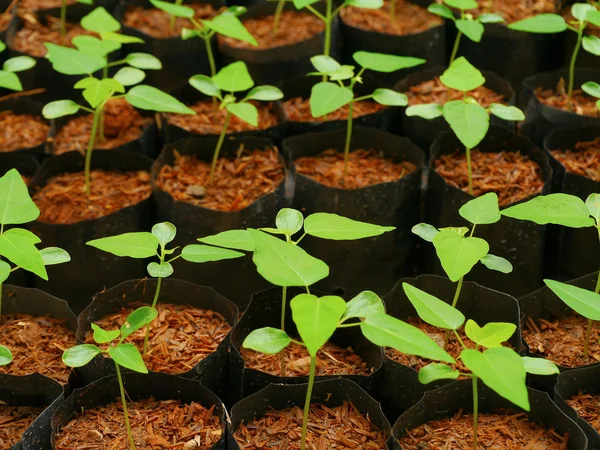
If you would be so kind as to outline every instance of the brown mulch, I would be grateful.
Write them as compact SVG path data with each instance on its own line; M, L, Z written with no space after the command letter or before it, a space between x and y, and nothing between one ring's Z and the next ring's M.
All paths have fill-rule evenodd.
M526 450L564 450L568 448L568 434L562 436L552 429L547 429L528 420L526 413L478 414L478 445L483 449ZM473 414L465 414L460 410L453 416L429 422L411 430L406 430L406 435L399 440L400 444L404 450L465 450L473 447Z
M261 18L243 20L243 23L250 33L258 41L258 48L246 42L219 35L219 42L233 48L262 49L268 49L290 45L307 40L320 33L325 29L324 23L318 18L311 13L307 13L295 11L284 11L281 15L277 33L273 34L274 20L274 15Z
M564 401L575 410L578 416L590 424L596 431L600 431L600 395L583 394L580 390L578 395Z
M3 31L7 29L10 24L12 20L12 15L10 14L1 14L0 12L0 31Z
M220 135L227 112L225 109L216 109L211 100L207 101L201 101L188 106L198 114L194 115L168 114L167 116L169 123L184 129L190 132L205 135ZM239 132L253 130L264 130L273 127L280 122L273 103L266 103L252 102L257 108L259 113L258 118L258 126L255 127L231 114L228 126L227 133Z
M573 173L590 179L600 183L600 136L591 141L578 142L573 150L551 150L553 157L564 166L567 172Z
M215 210L226 211L235 211L240 210L250 205L261 197L274 191L284 179L284 166L275 147L262 150L246 150L241 147L236 158L219 157L213 181L209 186L211 163L200 160L193 156L184 155L177 157L173 166L166 165L161 168L156 180L157 187L166 192L176 200Z
M544 13L557 13L555 0L504 0L500 1L488 0L479 1L479 10L470 10L467 12L477 15L481 13L494 13L503 17L508 24L525 18Z
M56 8L60 8L62 4L62 0L18 0L18 12L20 16L24 13L45 9ZM76 0L66 0L67 5L72 5L76 3Z
M195 308L189 305L177 305L158 302L157 309L160 315L150 324L148 352L144 360L148 369L157 372L170 373L174 374L187 372L202 360L214 352L231 331L231 327L221 315L213 311ZM143 304L138 303L122 309L119 312L93 322L105 330L119 329L125 322L128 315ZM146 328L144 327L127 338L126 342L132 343L142 352ZM94 343L93 336L91 330L85 337L85 343Z
M43 412L45 408L26 406L11 406L4 404L0 404L0 448L5 449L9 449L21 439L22 435L35 419Z
M343 180L344 153L333 149L329 149L315 156L297 158L294 162L297 172L307 176L329 187L352 189L360 188L376 184L396 181L414 171L417 167L412 163L407 161L401 162L395 162L386 158L379 152L373 149L358 149L350 152L348 160L348 172L345 180Z
M106 103L104 115L104 141L98 136L95 142L94 149L113 149L132 141L140 138L144 130L152 123L153 119L149 117L144 117L124 99L113 99ZM89 143L94 115L88 114L70 120L61 128L53 139L53 154L61 154L71 151L77 151L85 154Z
M26 375L34 373L39 373L55 380L62 384L67 383L71 369L62 363L62 355L64 351L76 344L75 333L67 328L66 321L52 318L48 316L34 316L26 314L12 314L3 316L0 325L0 342L11 350L14 359L10 364L0 367L0 373L12 375Z
M532 352L540 355L564 367L576 367L594 363L600 360L600 329L595 321L592 329L589 348L589 358L583 357L586 330L588 321L583 316L573 315L549 321L544 319L534 320L528 317L522 331L523 338Z
M370 375L375 369L368 366L352 348L343 348L328 341L317 354L316 376L331 375ZM309 374L311 357L305 347L292 342L284 351L286 376L305 376ZM268 355L241 347L241 353L247 368L261 371L276 376L281 376L281 354Z
M500 206L505 206L530 196L541 192L544 184L540 167L526 155L522 155L519 151L484 152L474 149L471 153L473 188L474 196L477 197L488 192L497 192ZM468 193L468 172L465 150L458 150L453 153L440 156L434 163L436 172L450 185Z
M45 222L57 224L68 224L103 217L123 208L137 204L151 196L150 174L144 171L130 172L112 172L101 170L91 170L91 196L87 196L84 191L84 172L68 173L50 178L45 185L34 194L33 199L40 210L41 214L38 220Z
M36 147L42 144L46 141L50 128L48 124L40 117L28 114L18 114L11 111L2 111L0 114L0 152L8 152L21 149Z
M213 414L214 406L208 409L197 403L183 404L178 400L156 400L152 399L133 402L128 401L127 405L132 433L137 450L208 450L220 439L223 432L219 417ZM129 449L129 442L125 425L121 399L117 398L114 402L108 405L91 408L83 411L62 428L55 438L54 445L55 450L93 449L112 450Z
M80 35L92 35L93 33L83 29L79 24L67 23L66 28L67 31L64 39L60 33L60 23L59 19L52 17L48 17L47 21L47 25L37 22L33 23L25 20L23 28L17 31L10 43L11 48L34 57L45 57L47 50L43 43L51 43L64 46L74 47L70 39Z
M565 80L561 78L556 90L548 89L536 88L535 93L536 97L542 104L565 111L569 110L567 89ZM579 115L592 116L599 116L599 111L596 105L597 99L587 94L579 89L574 89L572 98L573 112Z
M331 113L317 118L312 117L309 100L308 98L296 97L283 101L283 107L290 122L322 122L338 120L347 120L349 113L349 106L346 105ZM374 101L366 100L362 100L353 103L353 113L352 117L355 118L370 114L373 114L387 107Z
M171 17L168 13L156 8L145 8L134 6L129 6L125 14L122 22L124 26L136 29L154 38L161 39L181 36L182 28L192 29L196 29L190 20L183 18L176 18L173 28L170 27ZM203 19L209 19L215 16L216 12L212 6L208 4L187 4L183 5L192 8L195 12L194 18L199 22Z
M397 35L407 35L420 33L443 24L443 19L436 15L429 13L426 9L407 0L396 0L395 21L391 21L390 11L391 7L391 1L386 0L383 7L379 9L366 9L349 6L341 10L340 15L344 23L357 28L381 33Z
M439 77L435 78L410 87L406 94L408 98L408 105L413 105L433 103L443 104L449 101L462 99L464 95L462 91L450 89L443 85ZM474 90L467 92L467 96L473 97L480 105L486 108L495 103L507 104L507 100L504 95L499 94L484 86L480 86Z
M384 433L370 421L368 416L363 416L352 403L344 401L342 405L332 408L319 404L311 404L308 423L307 442L306 449L311 450L346 449L379 450L386 448L386 439ZM248 424L241 424L234 435L236 441L242 450L300 450L303 415L303 410L297 406L281 411L269 410L263 417L254 420Z

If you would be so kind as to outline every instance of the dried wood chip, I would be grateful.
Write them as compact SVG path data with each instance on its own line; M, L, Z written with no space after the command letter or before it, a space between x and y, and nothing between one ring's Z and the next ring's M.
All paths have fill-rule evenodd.
M287 116L290 121L299 122L322 122L340 120L347 120L349 113L349 107L346 105L331 113L320 117L314 118L311 113L309 98L295 97L283 101L283 107ZM367 100L361 100L353 103L353 118L357 118L366 115L375 113L386 108L385 106L373 101Z
M51 43L70 47L74 47L71 42L72 38L81 35L91 35L95 34L84 29L78 24L66 23L66 35L63 39L60 32L60 19L51 16L47 16L47 26L39 22L24 21L24 26L16 32L11 42L11 48L17 51L36 57L45 57L47 50L43 43Z
M414 105L432 103L437 103L442 105L448 101L463 99L464 93L461 91L450 89L443 85L439 77L434 78L409 87L408 91L405 92L408 98L409 105ZM504 95L495 92L484 86L480 86L474 90L467 92L467 95L472 97L482 106L487 108L493 103L498 103L507 104L507 100Z
M28 406L12 406L1 404L0 407L0 449L9 449L21 439L22 435L32 422L43 412L44 408L40 408Z
M596 431L600 431L600 395L583 394L583 392L579 390L579 394L571 398L566 400L567 404L575 410L578 416L590 424Z
M566 111L569 109L567 92L560 88L560 87L564 81L562 78L559 86L556 90L552 89L546 89L538 88L535 90L535 94L539 101L544 104L551 107ZM588 95L579 89L575 89L572 96L573 112L579 115L592 116L597 116L600 114L596 103L597 99Z
M600 182L600 136L590 141L578 142L574 149L556 150L552 150L551 152L555 159L561 163L567 171L578 175L586 177L596 182Z
M19 114L8 110L0 112L0 152L8 152L21 149L36 147L42 144L46 141L50 127L41 117L28 114Z
M556 5L558 3L553 0L504 0L502 1L486 0L478 2L479 10L467 10L466 12L477 16L482 13L494 13L503 17L508 24L525 18L544 13L553 13L557 12Z
M192 29L196 29L189 19L181 18L176 18L173 26L171 26L171 15L157 8L146 8L135 6L129 6L123 18L123 25L127 27L134 28L154 38L161 39L181 36L183 28ZM215 16L216 12L212 5L208 4L186 4L185 6L195 10L194 18L199 22L203 19L209 19Z

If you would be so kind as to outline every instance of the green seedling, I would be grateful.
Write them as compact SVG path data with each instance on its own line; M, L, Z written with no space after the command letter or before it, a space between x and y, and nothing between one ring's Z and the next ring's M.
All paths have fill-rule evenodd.
M283 330L269 327L253 330L242 343L244 347L267 354L276 354L281 352L292 342L306 347L311 358L309 377L304 408L301 442L301 450L306 448L307 425L314 382L318 351L331 337L338 328L359 326L364 336L376 345L393 348L401 352L451 364L455 362L453 358L438 346L432 339L419 329L386 314L384 305L380 298L372 292L366 290L347 303L341 297L335 296L318 297L310 294L299 294L290 301L292 315L302 342L293 339Z
M34 221L39 217L40 211L29 195L27 187L17 169L11 169L4 176L0 177L0 257L7 260L0 259L0 317L2 302L2 285L8 278L11 272L21 269L31 272L43 279L48 280L46 266L64 263L70 261L70 255L64 250L57 247L50 247L39 250L35 245L42 241L34 234L24 228L12 227ZM9 263L15 264L13 268Z
M67 19L66 21L67 13L67 0L61 0L60 19L60 33L63 39L66 37L66 25ZM91 5L93 4L93 0L74 0L77 2L82 4Z
M0 366L4 366L10 364L13 360L13 356L11 352L7 347L0 345Z
M105 238L95 239L86 243L91 246L120 257L128 257L138 259L157 257L159 262L150 262L147 267L147 271L150 277L158 279L151 308L156 308L159 299L162 281L174 273L172 262L180 258L190 262L199 263L212 262L241 257L245 255L237 251L203 245L193 244L183 247L179 255L172 256L180 247L166 249L167 245L173 241L176 235L176 228L172 223L163 222L154 225L151 232L132 232ZM149 329L149 324L146 329L143 350L143 355L146 356L148 347Z
M27 56L18 56L10 58L4 62L2 69L0 72L0 88L4 88L13 91L22 91L23 89L22 84L17 74L18 73L30 69L36 65L36 62L34 58ZM6 45L0 41L0 53L6 50Z
M584 92L593 97L599 99L596 103L597 108L600 109L600 84L593 82L590 81L583 84L581 87Z
M269 85L255 86L244 61L237 61L221 69L215 76L211 77L204 75L194 75L188 82L196 89L206 95L218 99L220 103L219 109L225 109L227 113L223 125L213 156L209 180L209 186L213 182L220 151L226 135L231 114L235 116L254 127L258 126L258 110L251 101L275 101L283 98L283 94L278 88ZM248 91L245 97L238 99L234 94Z
M529 201L504 209L501 214L515 219L531 221L539 225L553 224L573 228L584 228L593 227L597 229L600 244L600 194L590 194L585 203L579 197L569 194L558 193L535 197ZM545 284L568 306L579 314L587 318L588 322L585 338L584 351L584 357L587 358L589 353L589 343L594 321L600 320L600 272L599 272L595 290L591 291L567 284L552 280L544 280ZM600 245L595 248L600 249Z
M312 56L311 61L317 72L309 74L323 76L325 80L316 84L312 88L310 99L311 113L313 117L321 117L331 113L348 104L347 130L344 153L344 167L341 183L344 183L347 173L347 166L352 134L353 106L355 102L369 99L386 106L406 106L408 102L406 95L389 89L378 88L371 94L356 98L354 96L354 89L357 83L362 83L362 75L368 69L376 72L389 73L423 64L425 60L419 58L398 56L360 51L353 54L354 61L362 68L355 74L355 66L340 64L334 59L326 55Z
M158 313L154 308L146 307L140 307L131 313L119 330L104 330L95 324L91 325L93 332L93 337L96 344L109 344L107 349L101 349L97 345L89 344L78 345L68 349L63 353L62 360L64 364L70 367L81 367L87 364L96 356L102 354L107 355L114 360L119 386L124 415L125 423L131 450L136 449L129 421L125 392L120 369L121 366L139 373L148 374L147 369L140 353L134 345L129 343L124 343L125 339L136 331L149 324L157 317Z
M415 105L408 107L406 111L407 116L418 116L428 120L443 117L465 148L466 152L468 176L468 194L473 195L473 186L471 156L471 150L477 146L485 137L488 131L490 119L489 114L495 115L501 119L509 121L523 121L525 117L521 110L514 106L508 106L498 103L492 103L487 109L478 104L475 98L467 95L467 93L483 85L486 81L482 73L467 61L463 56L453 62L450 66L440 77L442 84L448 88L463 92L463 99L449 101L441 105L436 103Z
M569 74L567 94L568 98L568 110L572 112L573 108L572 95L573 97L574 74L576 61L581 47L586 51L596 56L600 55L600 38L592 34L584 37L584 32L589 24L600 26L600 12L595 5L587 3L576 3L571 6L571 13L575 20L567 23L561 15L557 14L542 14L515 22L509 25L508 28L518 31L533 33L547 34L564 32L568 29L576 33L577 37L576 43L571 58L569 66Z
M43 109L42 114L46 119L53 119L74 114L81 110L89 112L93 115L93 122L85 159L85 193L90 196L90 177L92 153L95 142L104 140L104 107L112 99L123 98L134 107L145 110L186 114L196 113L171 96L152 86L139 84L145 77L143 70L159 70L162 66L160 61L152 55L145 53L131 53L121 60L109 63L107 55L121 48L122 43L140 42L140 39L119 34L120 24L103 7L96 9L82 19L81 24L84 29L98 33L100 37L84 35L75 37L72 41L76 48L64 47L49 43L44 44L48 51L47 57L56 71L68 75L88 75L75 83L74 88L82 90L82 95L89 106L81 105L71 100L59 100L48 103ZM108 69L120 65L125 65L112 77L108 77ZM93 74L101 70L103 74L99 80Z

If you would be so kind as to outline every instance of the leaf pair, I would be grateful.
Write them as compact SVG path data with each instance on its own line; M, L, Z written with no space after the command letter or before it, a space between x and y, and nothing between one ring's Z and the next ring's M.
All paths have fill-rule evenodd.
M3 88L15 91L22 91L23 89L21 82L17 74L19 72L25 71L35 66L36 60L28 56L18 56L16 57L10 58L4 62L2 70L0 70L0 88ZM6 49L6 45L0 41L0 53Z

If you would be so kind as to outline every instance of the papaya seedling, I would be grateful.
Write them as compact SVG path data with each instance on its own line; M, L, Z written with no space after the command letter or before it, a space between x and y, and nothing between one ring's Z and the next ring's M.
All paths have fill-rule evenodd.
M0 345L0 366L4 366L10 364L13 360L13 356L10 350L6 347L2 345Z
M67 9L68 3L67 5L67 0L61 0L60 19L60 33L63 40L66 36ZM92 5L94 0L74 0L78 3L88 5Z
M22 91L23 87L17 73L30 69L36 65L35 58L24 55L22 56L12 57L5 61L1 70L0 71L0 88L4 88L13 91ZM0 41L0 53L6 50L4 42Z
M144 374L149 373L137 348L133 344L123 343L125 339L136 331L151 323L158 315L156 309L148 307L140 307L131 313L119 330L105 330L95 324L91 325L93 332L93 338L96 344L108 344L106 350L92 344L82 344L70 348L63 352L62 360L65 365L75 368L85 366L95 357L101 354L108 355L114 362L118 380L126 428L131 450L136 449L130 425L125 392L121 374L120 366Z
M591 81L585 83L581 86L582 90L589 95L597 99L596 104L597 108L600 109L600 84L599 84L595 82Z

